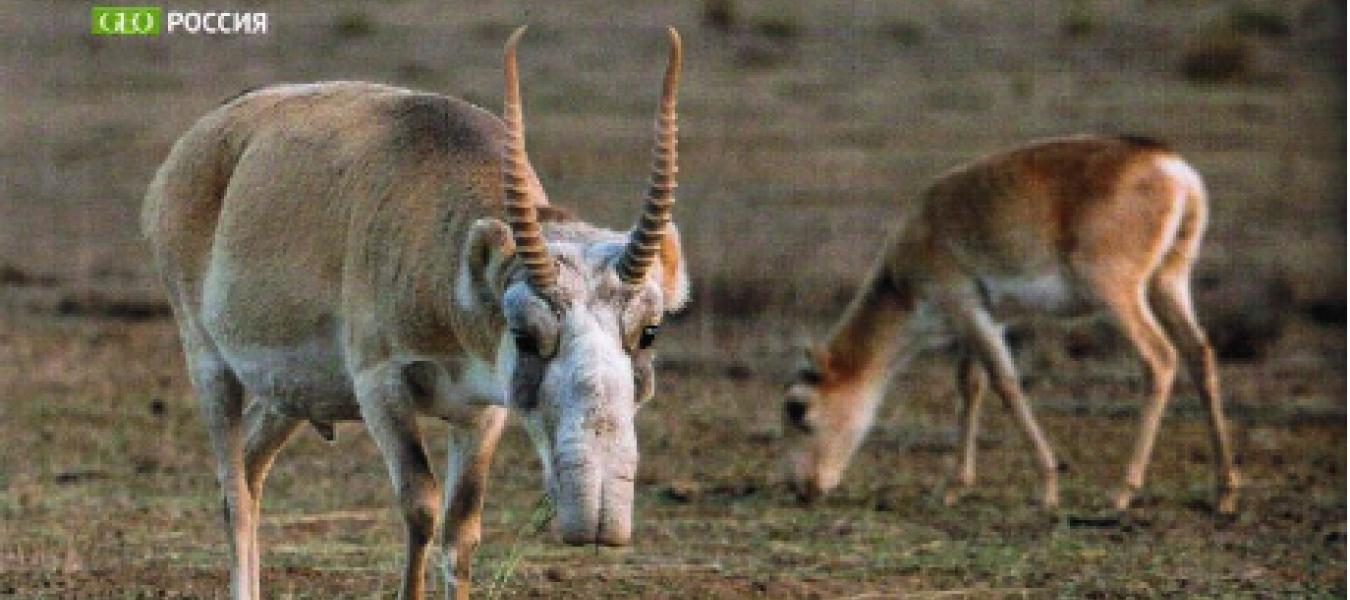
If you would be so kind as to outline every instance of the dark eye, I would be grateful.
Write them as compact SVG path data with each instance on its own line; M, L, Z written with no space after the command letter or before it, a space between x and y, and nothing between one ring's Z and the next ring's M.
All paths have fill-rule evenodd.
M525 355L539 356L539 347L537 339L533 336L524 332L514 331L512 332L518 353Z
M643 328L638 344L639 349L646 349L650 347L654 341L659 330L659 325L648 325Z
M784 405L784 414L789 424L800 430L810 432L810 427L806 422L807 404L798 400L789 400Z
M799 378L801 382L811 385L819 384L822 380L822 376L818 371L812 370L804 370L799 373Z

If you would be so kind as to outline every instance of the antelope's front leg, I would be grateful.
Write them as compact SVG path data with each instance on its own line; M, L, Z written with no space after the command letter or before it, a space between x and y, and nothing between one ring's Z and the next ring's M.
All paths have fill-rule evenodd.
M941 296L943 307L973 349L989 375L995 390L1013 416L1034 451L1043 486L1042 506L1053 510L1058 504L1058 491L1057 480L1058 464L1050 445L1036 420L1022 389L1013 359L1000 327L980 304L979 295L967 286L953 286L953 291Z
M484 495L492 458L506 419L507 410L499 407L488 407L483 409L476 423L471 426L453 428L449 442L443 514L443 574L446 582L447 600L467 600L471 589L473 555L481 538L481 520Z
M402 509L407 533L407 555L399 599L404 600L420 600L424 595L426 559L436 530L439 490L428 460L416 420L412 395L399 368L386 364L381 366L363 370L357 378L356 387L362 418L384 457L398 501Z

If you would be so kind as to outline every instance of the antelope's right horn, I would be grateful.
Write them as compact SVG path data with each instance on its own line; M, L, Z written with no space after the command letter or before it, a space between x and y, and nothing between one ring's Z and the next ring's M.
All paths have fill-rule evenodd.
M507 139L503 164L503 181L506 199L507 219L515 242L517 255L525 267L530 285L541 294L551 293L557 281L557 269L545 246L529 176L529 161L525 148L523 119L516 62L516 46L526 29L523 25L513 33L506 44L504 59L505 86L504 119L507 130Z

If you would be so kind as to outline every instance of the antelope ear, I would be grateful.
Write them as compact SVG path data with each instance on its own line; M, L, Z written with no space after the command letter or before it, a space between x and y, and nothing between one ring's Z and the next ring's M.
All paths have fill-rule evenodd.
M470 306L476 305L479 299L499 295L502 282L498 280L503 271L503 265L515 255L515 244L508 225L496 218L482 218L474 222L465 243L461 260L461 270L456 292L460 302Z
M659 259L662 265L660 286L663 292L665 312L672 313L680 311L690 300L691 286L682 250L678 227L672 222L668 222L659 253Z

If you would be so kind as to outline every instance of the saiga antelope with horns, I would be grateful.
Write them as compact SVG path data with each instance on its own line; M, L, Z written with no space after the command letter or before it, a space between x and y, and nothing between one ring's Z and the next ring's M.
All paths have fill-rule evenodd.
M272 87L233 100L200 120L176 145L149 189L142 219L177 318L192 380L215 450L233 559L232 586L234 599L259 599L259 505L263 480L276 453L304 421L331 437L333 421L362 420L382 451L406 523L407 545L400 598L422 598L426 558L439 521L444 521L444 572L451 597L467 598L472 554L477 544L487 471L509 408L518 412L539 452L563 540L575 544L625 545L630 541L634 477L638 461L634 413L654 392L651 346L663 314L681 308L690 294L678 236L670 220L676 173L676 89L681 60L680 40L673 29L658 116L653 180L638 225L628 234L597 229L549 205L526 156L515 57L522 27L505 46L505 121L457 99L367 83L344 82ZM436 416L453 424L443 503L418 429L417 416Z
M947 173L903 210L899 223L860 291L821 346L809 348L787 394L783 415L791 446L788 467L796 492L806 500L833 488L870 427L877 405L894 373L922 348L954 339L962 351L957 373L961 404L958 430L960 454L947 498L950 503L974 483L977 428L983 389L989 379L1033 448L1043 487L1041 499L1048 508L1057 505L1056 459L1025 397L998 319L1029 311L1069 317L1105 310L1115 320L1140 356L1151 385L1121 488L1113 497L1114 508L1125 510L1140 487L1175 378L1179 350L1207 407L1218 482L1216 511L1233 512L1239 485L1221 403L1214 354L1194 316L1188 282L1207 220L1207 198L1201 179L1187 163L1160 143L1138 137L1081 137L1044 141L976 161Z

